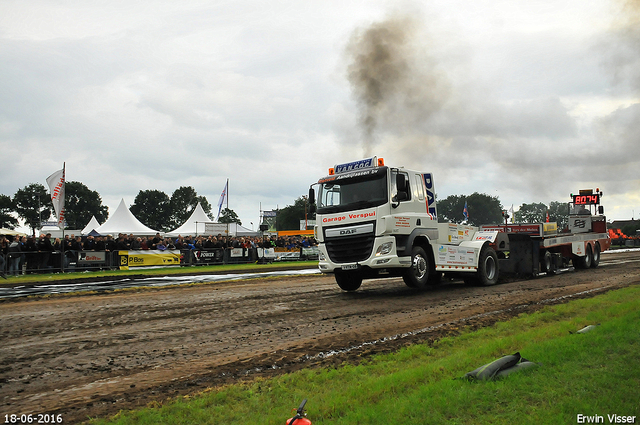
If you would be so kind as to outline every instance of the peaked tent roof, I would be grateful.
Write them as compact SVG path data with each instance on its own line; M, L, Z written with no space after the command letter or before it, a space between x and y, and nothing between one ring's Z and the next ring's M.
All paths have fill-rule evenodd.
M200 235L205 233L205 222L211 223L212 221L206 214L199 201L191 216L183 225L172 231L167 233L168 236L195 236L196 234Z
M106 234L116 235L120 233L139 235L155 235L158 231L149 228L143 224L133 215L125 204L124 199L122 199L118 207L112 216L101 226L93 230L95 230L102 235L108 235Z
M91 231L96 229L100 227L100 224L94 216L93 215L90 221L84 228L81 232L82 235L86 235L90 233Z

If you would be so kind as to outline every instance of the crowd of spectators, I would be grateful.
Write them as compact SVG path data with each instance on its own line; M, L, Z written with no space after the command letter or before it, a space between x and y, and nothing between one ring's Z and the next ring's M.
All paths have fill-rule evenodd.
M103 251L107 252L125 250L208 250L242 248L246 249L257 248L283 248L291 250L314 246L318 243L313 238L305 236L290 236L286 237L266 236L246 236L228 237L223 235L180 236L176 238L164 237L158 233L152 237L119 234L117 238L110 236L90 236L84 237L72 235L65 235L64 239L52 238L50 234L42 234L38 238L31 236L0 237L0 272L6 271L11 275L20 273L24 264L28 270L45 270L53 268L60 268L60 256L53 256L52 253L63 251L71 255L81 251Z

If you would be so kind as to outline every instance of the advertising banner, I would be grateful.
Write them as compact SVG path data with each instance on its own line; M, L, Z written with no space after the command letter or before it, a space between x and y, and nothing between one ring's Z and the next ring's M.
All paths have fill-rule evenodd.
M49 176L46 180L50 190L52 203L54 208L55 215L58 219L56 224L62 229L64 228L65 205L64 207L65 199L65 168L63 165L63 169L55 172Z
M229 236L229 224L223 223L205 223L205 234L208 235L216 235L220 234L224 236Z
M78 254L78 258L77 260L78 264L93 264L93 265L106 263L106 252L102 251L80 251Z
M128 270L132 267L161 267L180 266L180 259L181 255L179 250L167 250L163 251L150 250L146 251L118 251L120 258L120 270Z
M224 249L217 249L215 250L197 250L191 251L194 256L196 264L222 264L224 261Z

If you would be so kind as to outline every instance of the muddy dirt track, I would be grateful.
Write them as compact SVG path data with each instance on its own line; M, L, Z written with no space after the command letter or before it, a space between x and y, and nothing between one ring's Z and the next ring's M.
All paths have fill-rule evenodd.
M5 301L0 304L0 414L61 413L65 423L78 423L90 417L102 416L240 379L288 372L299 368L353 361L373 353L394 350L403 345L433 340L461 329L482 327L527 311L577 298L594 296L610 290L640 283L640 252L603 254L600 268L502 284L491 287L469 287L456 280L422 292L408 289L400 279L366 281L356 293L341 292L332 278L320 275L243 281L114 293Z

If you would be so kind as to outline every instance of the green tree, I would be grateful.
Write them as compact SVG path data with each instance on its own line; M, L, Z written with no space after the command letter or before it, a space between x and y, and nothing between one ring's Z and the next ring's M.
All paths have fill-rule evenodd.
M164 192L157 190L141 190L134 200L134 204L130 208L131 213L141 222L152 229L162 232L172 230L171 225L171 208L169 196Z
M476 192L468 196L462 195L452 195L437 203L438 214L440 222L462 223L465 219L463 212L465 204L467 204L468 218L468 224L477 226L484 224L497 224L502 222L502 206L498 197L494 197Z
M437 210L439 222L461 223L464 219L463 212L466 196L458 195L451 195L444 199L437 201Z
M549 216L551 222L557 222L559 230L564 229L568 224L568 215L569 211L568 208L568 204L556 201L551 201L549 207Z
M108 217L108 207L103 205L100 195L95 191L90 190L87 186L80 182L73 181L65 183L65 219L69 227L75 229L81 229L88 224L93 215L100 223L104 223Z
M219 218L218 222L221 223L237 223L238 225L242 225L242 223L239 218L237 214L232 210L228 208L224 208L221 212L220 218Z
M43 185L38 183L32 183L17 191L13 198L15 210L19 217L23 219L27 225L32 229L33 234L35 234L35 229L41 227L41 222L50 218L53 207L51 203L50 195Z
M170 199L171 213L171 226L173 230L185 223L190 217L199 201L207 216L210 216L211 210L211 205L204 196L198 196L194 188L190 186L181 186L180 188L174 191Z
M14 229L19 224L17 219L10 214L15 210L14 204L10 196L2 194L0 194L0 226L5 228Z
M307 196L302 196L294 201L294 205L287 206L279 210L277 214L276 225L276 230L300 230L300 221L305 219L305 214L308 210ZM315 214L307 214L307 219L311 220L315 218Z
M469 224L477 226L485 224L500 224L503 220L502 215L503 207L498 197L493 197L486 194L482 194L475 192L467 198L468 204Z
M543 203L539 203L525 204L523 203L520 207L518 211L515 212L515 221L521 223L540 223L546 221L546 214L549 208Z
M640 230L640 222L638 221L637 221L633 223L623 226L621 230L624 234L630 237L634 237L638 235L638 230Z

